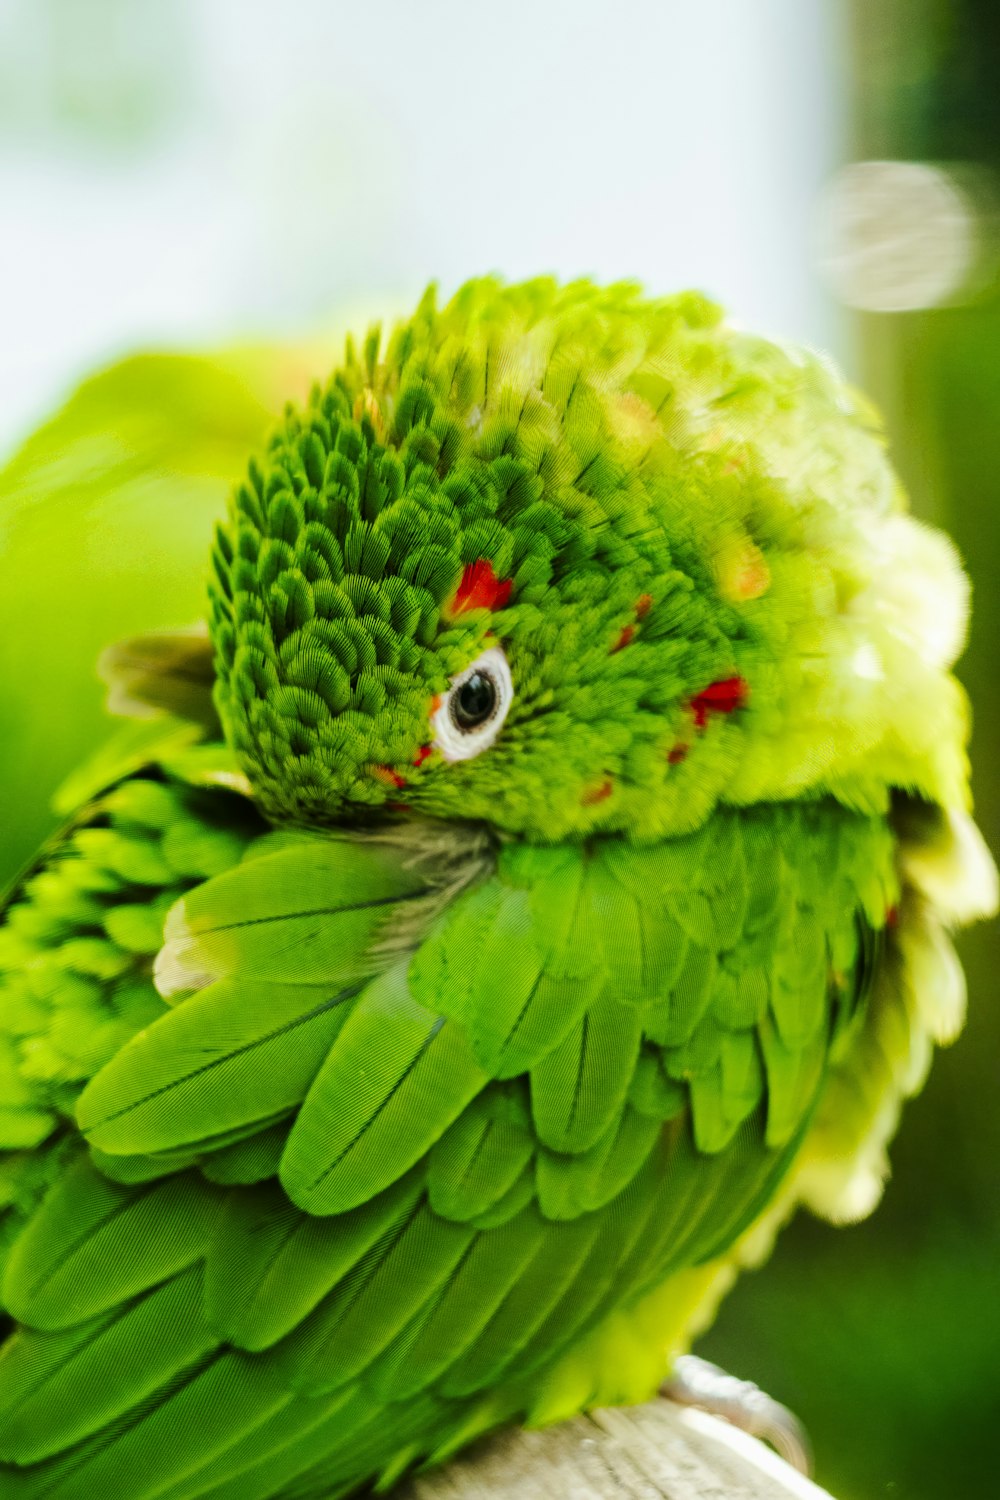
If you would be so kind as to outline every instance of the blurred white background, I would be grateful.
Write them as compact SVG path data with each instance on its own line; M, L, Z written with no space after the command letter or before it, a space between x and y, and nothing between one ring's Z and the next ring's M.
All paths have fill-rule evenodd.
M4 451L83 372L129 348L202 344L406 308L433 277L449 292L469 275L495 269L511 279L540 272L639 278L658 293L695 285L718 297L743 324L845 353L840 315L809 270L808 227L817 192L845 153L842 9L835 0L518 0L486 7L459 0L385 0L377 6L316 0L0 0L0 451Z

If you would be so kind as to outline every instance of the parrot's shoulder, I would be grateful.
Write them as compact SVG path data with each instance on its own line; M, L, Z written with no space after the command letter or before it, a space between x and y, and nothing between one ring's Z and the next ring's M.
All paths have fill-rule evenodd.
M204 980L178 970L182 912L191 909L211 925L212 904L240 906L262 888L280 906L290 879L303 892L334 868L343 890L369 889L378 911L392 895L434 892L433 909L487 857L484 837L452 838L420 820L405 820L382 836L332 838L299 830L275 832L260 815L225 743L204 723L160 712L128 721L62 785L53 802L63 821L3 894L0 914L0 1079L4 1085L0 1115L0 1152L39 1148L61 1120L73 1119L79 1094L137 1032L169 1015L180 993L202 988ZM397 912L394 941L402 950L422 921L413 901ZM263 921L262 948L286 929Z
M272 831L255 810L225 746L192 722L161 715L127 723L61 789L56 803L65 820L7 891L0 916L0 1284L9 1247L80 1153L81 1098L129 1068L134 1039L150 1033L158 1067L169 1069L171 1028L192 1051L212 1045L212 1019L202 1025L206 1006L221 1027L266 1035L293 1011L316 1010L312 1025L288 1026L287 1043L302 1046L296 1077L307 1080L323 1056L321 1015L343 1019L310 988L309 943L318 942L324 951L370 934L384 916L396 916L394 929L369 973L409 946L428 915L486 858L484 839L457 840L409 822L384 839L329 841L313 833ZM106 1153L92 1144L92 1161L122 1189L171 1177L193 1163L220 1181L255 1181L276 1171L296 1097L285 1077L279 1120L242 1119L232 1132L214 1121L209 1140L197 1139L196 1110L181 1149ZM268 982L280 960L262 964L260 983L231 979L199 995L205 979L189 975L178 989L185 922L225 928L227 913L242 917L253 899L270 901L272 910L246 928L263 952L303 937L297 985ZM313 912L297 924L268 919L293 890L290 902ZM339 924L326 904L333 882L352 914ZM243 1063L267 1067L264 1048L243 1053ZM220 1065L209 1076L229 1083L233 1075Z

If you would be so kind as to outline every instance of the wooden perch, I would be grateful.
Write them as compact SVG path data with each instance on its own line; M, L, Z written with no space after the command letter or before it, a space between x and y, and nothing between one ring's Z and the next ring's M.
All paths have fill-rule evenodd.
M398 1500L831 1500L827 1493L798 1473L762 1443L707 1413L661 1399L640 1407L597 1410L559 1426L536 1431L509 1431L480 1443L441 1469L413 1478L396 1493Z

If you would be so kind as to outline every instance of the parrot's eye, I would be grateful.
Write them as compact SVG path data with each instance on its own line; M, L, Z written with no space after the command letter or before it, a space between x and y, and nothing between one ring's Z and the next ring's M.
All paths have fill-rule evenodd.
M450 701L452 717L458 729L465 731L477 728L492 716L497 702L497 691L494 681L488 674L477 671L456 690Z
M435 745L449 761L473 758L493 743L505 718L513 697L513 688L509 666L502 649L493 647L483 653L463 671L451 679L450 688L431 718Z

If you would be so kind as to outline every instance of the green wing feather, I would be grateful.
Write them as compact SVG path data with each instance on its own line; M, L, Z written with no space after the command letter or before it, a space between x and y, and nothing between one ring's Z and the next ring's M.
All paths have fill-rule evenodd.
M5 1137L8 1170L35 1115L34 1185L10 1211L2 1303L18 1325L0 1349L0 1473L13 1496L83 1497L142 1472L143 1490L173 1500L339 1492L519 1412L530 1412L549 1371L618 1307L630 1307L680 1269L721 1255L767 1204L811 1121L833 1038L858 1028L866 932L880 928L893 893L889 834L828 804L719 815L704 831L657 847L598 840L584 849L485 844L475 833L435 842L415 819L374 838L267 833L242 797L210 786L210 757L170 741L152 773L132 766L109 792L96 792L62 848L24 887L8 918L2 1030L20 1124ZM816 873L833 858L838 875L832 887Z
M292 1128L281 1166L281 1180L292 1201L313 1214L339 1213L358 1206L389 1185L420 1160L486 1084L489 1076L477 1065L467 1035L460 1024L420 1005L410 995L406 959L368 985L331 1050Z
M362 987L358 983L335 986L277 984L243 977L218 981L159 1018L128 1043L89 1084L78 1103L77 1119L89 1142L108 1154L154 1154L203 1147L234 1131L258 1129L291 1112L302 1101L347 1015L348 1005Z
M532 1168L536 1147L528 1110L521 1090L511 1083L495 1083L480 1093L429 1151L427 1163L427 1190L432 1208L444 1217L460 1221L473 1220L497 1208Z
M205 1313L222 1339L252 1351L268 1347L296 1327L382 1240L413 1211L422 1193L422 1182L411 1177L351 1212L319 1219L297 1210L277 1183L264 1184L250 1191L241 1188L228 1195L206 1260Z
M43 1329L66 1328L117 1305L204 1258L218 1207L218 1192L195 1177L173 1178L132 1189L115 1184L96 1171L84 1155L71 1170L61 1176L16 1242L6 1268L2 1294L7 1309L24 1324Z
M0 1458L24 1465L57 1454L107 1426L211 1353L219 1342L203 1311L203 1269L196 1263L184 1272L98 1316L53 1333L26 1326L10 1337L2 1355L4 1402L0 1412Z

